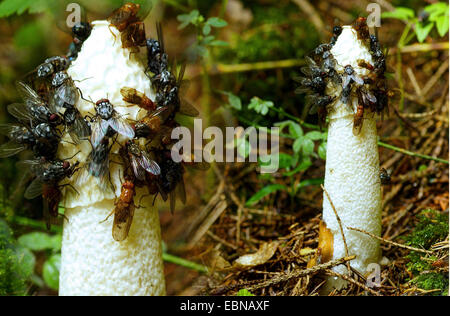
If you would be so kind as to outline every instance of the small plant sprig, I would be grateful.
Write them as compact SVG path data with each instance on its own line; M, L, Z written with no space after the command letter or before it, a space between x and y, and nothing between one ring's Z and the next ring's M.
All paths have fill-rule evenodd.
M196 9L187 14L182 14L177 16L177 20L182 23L178 27L180 30L185 28L189 25L193 25L197 31L197 41L192 45L191 49L198 55L204 57L208 57L209 53L209 48L213 47L222 46L226 46L229 44L226 42L221 40L217 40L215 36L211 34L213 28L222 28L228 25L226 21L217 17L211 17L207 19L199 13Z
M283 152L279 153L279 168L284 171L280 174L286 178L293 179L293 176L308 169L313 164L312 160L319 158L325 160L326 154L326 132L321 132L316 130L305 132L302 127L298 122L291 119L275 123L274 126L279 127L279 136L293 140L292 147L292 153ZM301 188L310 185L318 185L324 182L321 177L320 179L306 179L299 182L291 181L291 185L288 186L280 183L270 183L254 194L246 203L247 206L252 206L266 196L279 191L286 191L293 199ZM287 114L281 109L276 107L272 101L264 100L255 96L250 101L246 108L255 112L261 117L265 116L271 111L282 114ZM252 150L251 145L246 138L240 138L235 142L235 146L240 155L246 158ZM228 97L228 106L237 111L243 111L242 100L232 92L220 92ZM270 132L270 130L253 122L248 122L240 116L240 120L249 125ZM267 174L261 176L262 180L267 180L271 182L275 179L273 175ZM261 166L265 165L265 161L261 160L257 163ZM317 142L319 144L315 152ZM268 161L273 161L269 158Z
M443 37L449 32L449 4L442 2L437 2L427 6L416 16L414 10L404 7L396 7L394 11L386 12L382 12L382 18L392 18L402 20L407 22L411 25L414 25L414 31L419 42L423 42L435 26L439 35Z

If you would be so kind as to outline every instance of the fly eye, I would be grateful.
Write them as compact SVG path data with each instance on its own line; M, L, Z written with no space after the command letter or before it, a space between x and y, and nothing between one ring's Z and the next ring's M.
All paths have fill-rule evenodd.
M66 161L64 161L63 164L63 169L68 169L70 167L70 163Z

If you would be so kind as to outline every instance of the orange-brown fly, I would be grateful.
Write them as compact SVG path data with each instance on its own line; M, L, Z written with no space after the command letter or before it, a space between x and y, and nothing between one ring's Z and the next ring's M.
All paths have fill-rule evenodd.
M364 40L368 39L370 35L368 26L365 17L359 17L353 22L352 26L353 28L357 33L357 38L360 40Z
M141 7L140 4L127 3L121 7L113 12L108 19L109 22L118 29L121 33L122 47L126 48L130 48L142 46L146 46L146 42L144 25L141 21L141 17L138 17L138 13Z
M154 111L156 108L156 104L149 98L143 93L139 91L134 88L128 87L123 87L120 91L122 95L124 101L138 106L143 109L147 111Z

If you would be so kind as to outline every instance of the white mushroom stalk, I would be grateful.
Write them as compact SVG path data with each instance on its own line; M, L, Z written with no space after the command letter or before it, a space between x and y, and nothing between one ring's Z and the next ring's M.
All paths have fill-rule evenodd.
M349 255L357 255L350 263L351 267L366 276L369 264L378 263L381 255L379 241L363 233L348 229L356 228L378 236L381 232L381 196L379 159L377 141L376 114L381 113L386 106L386 93L384 75L384 56L381 52L375 36L369 38L368 29L364 19L359 18L354 25L335 28L331 44L324 49L315 50L315 54L324 55L316 59L318 67L327 73L315 74L325 80L326 88L314 86L312 81L305 80L302 84L311 90L315 99L325 96L321 105L318 101L311 101L320 108L324 109L328 119L328 133L323 202L323 219L320 225L318 255L317 259L320 263L345 257ZM330 277L327 288L339 288L346 283L335 277ZM334 268L335 273L348 274L348 267L343 264ZM362 30L358 33L357 22L361 22ZM321 94L316 92L322 88ZM327 69L329 65L334 66Z
M114 216L107 218L115 208L116 198L120 196L123 178L122 165L113 162L121 157L114 159L114 153L118 153L119 145L115 144L111 149L110 177L116 192L105 190L100 187L95 177L88 177L86 181L71 181L78 194L67 189L64 203L66 220L64 223L59 291L59 295L164 295L165 291L159 218L156 209L152 208L151 197L141 199L145 191L139 188L134 199L134 204L147 206L135 208L133 221L127 239L119 242L113 239L111 232ZM130 50L122 48L121 36L118 30L106 21L94 21L90 37L84 42L80 52L67 71L82 93L84 99L80 98L76 106L83 116L95 114L94 104L83 99L95 101L105 98L109 99L115 110L123 117L129 120L139 120L144 113L136 106L125 106L120 90L125 86L132 87L145 93L149 98L154 99L150 81L144 72L145 68ZM79 152L70 162L85 161L92 148L87 140L76 146L70 143L70 137L66 134L67 143L61 142L58 155L63 160ZM119 137L118 142L123 144L123 138Z
M380 172L375 114L368 111L364 116L361 130L358 135L354 135L354 122L358 104L358 96L351 95L351 107L338 98L330 109L329 118L325 177L324 186L342 223L343 230L348 251L348 255L356 255L356 259L350 262L351 266L364 275L368 272L367 268L370 263L377 263L380 259L380 250L379 241L363 233L350 230L346 227L358 228L378 236L381 232L381 203ZM343 73L343 67L350 64L358 76L363 77L370 71L358 66L358 60L363 60L373 65L373 61L366 44L357 39L356 31L350 26L345 26L342 31L331 51L337 63L336 71ZM332 260L347 256L344 242L336 215L328 198L324 192L323 201L323 221L334 237ZM335 268L336 272L343 274L347 273L347 267L342 265Z

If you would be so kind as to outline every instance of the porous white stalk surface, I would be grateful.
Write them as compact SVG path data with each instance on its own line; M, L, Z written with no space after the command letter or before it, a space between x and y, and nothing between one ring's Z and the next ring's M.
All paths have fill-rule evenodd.
M67 189L64 204L66 219L64 223L59 291L59 295L165 295L159 216L149 198L140 199L144 191L137 191L134 202L147 207L136 208L132 225L127 239L122 242L115 241L112 236L113 216L102 222L113 211L116 197L120 195L122 177L121 166L116 163L110 163L111 179L115 188L115 192L100 189L95 178L89 177L85 183L72 182L79 195ZM68 69L68 73L82 92L84 98L95 102L102 98L108 98L117 112L128 119L135 120L146 114L137 107L126 107L119 90L125 86L133 87L154 99L149 78L144 74L144 67L128 49L123 50L119 32L106 21L94 21L92 33L85 42L77 58ZM69 157L80 151L71 161L85 162L91 150L90 144L87 140L76 146L69 143L71 138L66 135L65 140L60 146L58 154L61 159ZM76 106L83 116L95 114L94 104L80 98ZM112 154L110 160L120 162L120 158ZM112 153L118 153L118 144L112 148ZM118 142L124 141L119 137Z
M371 263L378 263L380 256L379 242L371 237L359 232L349 230L345 227L358 228L379 236L381 232L381 191L379 175L379 161L375 113L365 113L362 130L358 136L352 135L354 112L358 103L356 94L352 98L353 109L348 105L341 102L338 98L330 110L328 131L326 168L324 186L332 201L341 220L348 249L349 255L357 255L356 259L351 261L350 265L364 275L367 271L367 266ZM372 58L367 48L357 39L356 32L349 26L344 26L341 34L331 51L338 64L336 70L342 74L343 67L350 64L360 76L367 74L367 70L358 67L357 60L362 59L372 64ZM338 222L334 212L327 197L324 192L323 199L323 220L332 233L334 238L333 260L344 257L346 253ZM337 95L341 92L338 87L329 86L326 93ZM346 274L347 268L342 265L335 268L336 272ZM341 283L334 278L331 283L336 280L336 284Z

